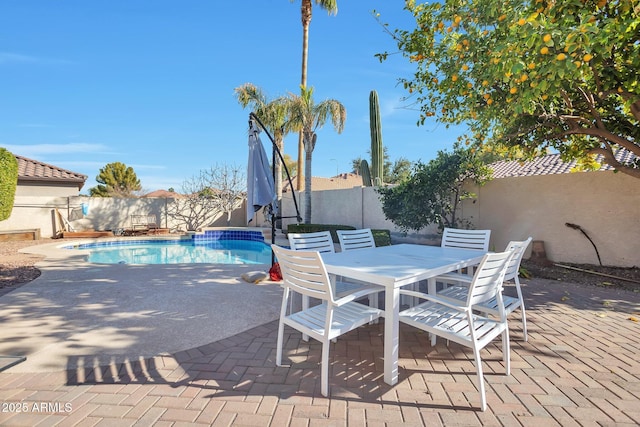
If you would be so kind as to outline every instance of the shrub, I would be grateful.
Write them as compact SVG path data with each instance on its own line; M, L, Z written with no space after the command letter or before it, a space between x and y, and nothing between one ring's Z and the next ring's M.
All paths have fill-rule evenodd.
M339 241L335 230L355 230L356 228L351 226L343 225L319 224L290 224L287 229L287 233L307 233L325 231L330 231L332 236L333 243L338 243Z
M344 225L318 224L290 224L287 229L287 233L307 233L325 231L331 231L332 239L334 243L339 243L338 236L337 238L336 230L356 230L356 227ZM372 229L372 233L376 244L376 246L387 246L391 244L390 230L384 229Z
M391 241L390 230L386 229L371 229L372 232L376 246L387 246L391 245Z
M18 171L18 163L16 157L10 152L4 148L0 148L0 221L6 220L10 217L14 203L16 187L17 187Z

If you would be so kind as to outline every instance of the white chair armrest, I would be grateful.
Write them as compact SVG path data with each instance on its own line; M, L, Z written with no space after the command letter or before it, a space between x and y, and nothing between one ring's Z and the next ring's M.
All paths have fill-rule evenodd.
M469 275L455 272L450 272L436 277L436 280L440 279L444 279L452 281L461 282L465 284L470 284L472 281L473 277Z
M384 291L384 288L375 286L374 284L370 286L364 286L361 288L352 292L347 295L336 300L335 303L336 306L341 306L345 304L356 300L369 295L372 294Z
M455 300L451 299L444 299L438 296L415 291L405 290L400 290L400 295L406 295L416 297L425 300L437 303L461 312L466 312L467 308L463 305L460 305L460 301Z

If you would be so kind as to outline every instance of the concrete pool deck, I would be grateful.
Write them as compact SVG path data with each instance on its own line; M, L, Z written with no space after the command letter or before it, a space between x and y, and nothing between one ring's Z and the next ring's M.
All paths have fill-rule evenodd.
M84 363L68 362L69 368L47 372L21 372L18 365L0 373L0 400L7 410L0 412L0 425L5 426L275 426L634 426L640 425L640 293L540 279L523 280L523 292L527 307L529 342L524 342L517 312L510 320L512 374L505 377L500 343L492 344L483 351L488 408L484 413L477 410L479 400L471 351L460 346L439 340L435 347L430 346L427 335L402 324L400 328L399 383L392 387L383 382L383 323L365 326L342 337L330 348L330 398L320 396L320 343L302 341L300 333L285 329L285 358L292 366L275 367L276 319L228 337L167 355L159 354L144 360L137 357L152 351L130 351L128 360L121 358L102 366L95 363L98 349L73 351ZM93 279L88 271L93 267L53 261L49 287L33 282L0 297L0 308L11 308L9 302L21 304L37 299L32 316L27 308L1 317L3 331L27 316L32 325L27 334L41 334L52 341L73 335L72 324L64 325L60 319L47 317L52 310L65 310L46 303L45 293L64 288L75 281L78 268L88 289L86 297L102 313L102 301L93 297L108 298L112 317L92 315L91 307L77 311L75 321L85 334L96 318L115 323L114 317L123 317L116 327L140 320L114 307L124 303L118 295L104 295L93 292L111 270L93 270ZM176 269L167 277L148 276L131 270L142 281L165 287L168 282L184 284L182 295L209 282L236 287L236 277L225 269ZM180 329L165 336L152 329L158 339L176 339L199 319L181 318L168 323ZM255 304L250 296L242 295L244 311L233 313L226 320L227 326L240 321ZM74 311L69 301L56 300L70 311ZM97 333L98 344L113 352ZM117 283L129 283L129 278L118 278ZM26 292L20 300L11 295ZM49 319L58 326L49 328Z
M36 265L42 272L40 277L5 295L0 300L0 354L28 356L26 361L9 369L13 372L49 372L85 366L104 365L174 353L229 337L278 318L282 292L278 284L266 281L256 285L241 280L242 272L268 270L268 265L177 264L173 265L120 265L92 264L84 261L84 252L60 248L74 243L66 241L27 248L22 251L47 256Z

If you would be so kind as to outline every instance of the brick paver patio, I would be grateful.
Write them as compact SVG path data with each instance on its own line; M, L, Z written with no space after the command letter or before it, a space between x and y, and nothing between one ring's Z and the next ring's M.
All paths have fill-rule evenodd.
M635 426L640 424L640 322L640 294L536 279L523 286L528 313L529 341L523 343L518 312L511 317L512 375L505 377L499 340L482 352L487 386L488 411L480 412L471 352L455 344L441 341L431 348L425 334L401 325L400 382L392 388L383 382L382 344L383 324L365 326L339 339L331 349L330 398L320 396L319 368L320 347L316 342L302 343L300 334L287 329L285 360L291 361L291 367L275 367L277 320L217 342L170 356L95 367L90 357L76 362L81 368L62 372L38 374L0 373L0 426L149 426L225 425L248 426L465 426L484 425L507 426Z

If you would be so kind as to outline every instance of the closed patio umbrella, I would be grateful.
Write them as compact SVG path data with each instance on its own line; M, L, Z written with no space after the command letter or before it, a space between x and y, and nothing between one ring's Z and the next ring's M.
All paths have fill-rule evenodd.
M254 121L250 119L249 124L249 136L248 140L249 150L247 181L247 223L252 221L256 212L265 206L271 204L275 216L277 209L277 198L273 176L267 155L259 136L260 130Z

